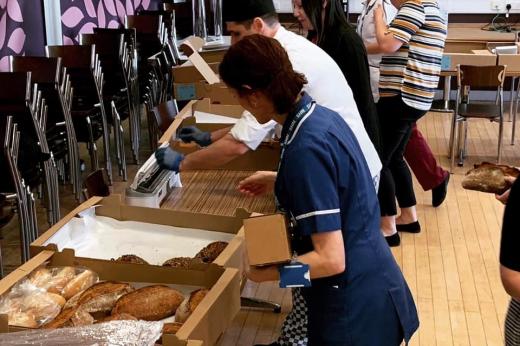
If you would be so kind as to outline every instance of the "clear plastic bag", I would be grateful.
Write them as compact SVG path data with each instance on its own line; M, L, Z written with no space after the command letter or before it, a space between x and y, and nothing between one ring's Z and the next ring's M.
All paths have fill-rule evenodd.
M37 328L51 321L59 315L67 300L78 293L90 287L98 281L98 275L90 270L84 268L66 267L49 267L43 266L36 269L28 275L29 276L13 286L9 292L0 298L0 314L4 314L8 315L9 325L30 328Z
M30 281L26 280L21 283L13 287L9 293L0 299L0 314L8 314L9 325L31 328L37 328L56 317L60 313L61 309L60 303L66 301L60 296L48 293L44 290L34 285ZM59 302L58 297L62 299Z
M84 346L143 346L154 345L161 335L163 324L162 322L130 321L114 321L105 323L81 327L67 328L52 330L38 330L21 332L4 334L0 334L0 345L4 346L27 345L50 346L63 346L67 345Z

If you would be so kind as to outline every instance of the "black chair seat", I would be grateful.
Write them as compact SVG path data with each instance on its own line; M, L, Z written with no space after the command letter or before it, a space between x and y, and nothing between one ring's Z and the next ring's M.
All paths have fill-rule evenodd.
M447 101L447 102L443 100L434 100L431 107L430 111L434 112L447 113L453 113L455 109L457 103L453 100Z
M490 104L474 104L470 103L470 104L463 103L459 104L458 115L465 118L485 118L492 119L496 118L500 116L500 108L498 105Z

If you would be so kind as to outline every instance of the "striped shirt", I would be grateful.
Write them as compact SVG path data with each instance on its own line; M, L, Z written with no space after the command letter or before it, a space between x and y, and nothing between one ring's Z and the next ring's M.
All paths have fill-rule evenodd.
M403 43L397 52L383 56L380 68L381 77L379 87L381 97L385 97L401 95L404 103L413 108L426 111L430 109L435 90L438 84L442 57L447 31L446 22L442 17L436 0L409 0L402 5L393 21L389 25L388 32Z

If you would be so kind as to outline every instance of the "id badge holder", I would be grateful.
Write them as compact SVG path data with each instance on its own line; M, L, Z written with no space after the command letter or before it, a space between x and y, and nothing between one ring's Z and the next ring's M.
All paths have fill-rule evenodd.
M288 288L307 287L311 286L310 276L309 265L294 260L289 263L282 265L278 267L280 278L280 288Z

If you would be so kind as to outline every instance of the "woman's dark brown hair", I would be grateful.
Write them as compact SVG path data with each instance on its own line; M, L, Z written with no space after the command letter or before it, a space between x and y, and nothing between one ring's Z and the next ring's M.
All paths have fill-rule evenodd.
M299 93L307 82L304 75L294 71L285 49L274 39L256 34L245 37L229 49L219 67L220 76L227 86L237 91L241 97L256 91L261 91L272 101L276 110L280 114L288 113L293 107Z

